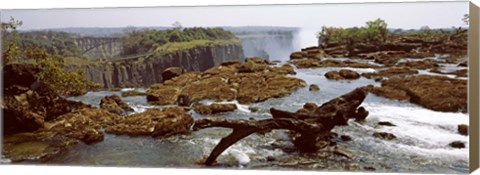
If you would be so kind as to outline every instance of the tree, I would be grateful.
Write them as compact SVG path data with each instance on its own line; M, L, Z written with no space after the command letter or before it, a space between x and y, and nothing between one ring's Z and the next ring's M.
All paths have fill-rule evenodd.
M176 21L171 25L176 29L182 30L183 28L180 22L178 21Z
M2 37L5 41L4 40L5 45L5 49L2 52L3 65L9 64L19 58L21 53L18 45L19 39L19 35L17 31L17 28L21 26L23 24L22 21L15 20L12 16L9 22L1 24L2 36ZM8 34L10 33L11 37L7 37L7 33Z
M367 26L367 36L370 41L385 41L387 37L388 31L387 27L387 23L383 20L379 18L374 21L370 21L366 22Z

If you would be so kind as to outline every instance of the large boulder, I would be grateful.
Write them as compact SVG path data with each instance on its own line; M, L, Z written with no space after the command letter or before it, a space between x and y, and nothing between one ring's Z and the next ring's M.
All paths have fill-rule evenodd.
M426 108L437 111L450 112L467 112L467 81L465 80L454 79L442 76L438 76L420 75L421 76L403 77L393 77L387 80L382 81L382 89L386 89L388 86L389 91L393 91L393 89L400 91L405 91L405 94L410 98L410 102L418 104ZM382 93L376 93L377 94L389 98L393 97L388 95L382 95Z
M100 104L100 108L104 109L110 112L120 115L125 115L129 112L133 112L134 110L118 96L116 95L112 95L110 96L106 96L102 99L101 100Z
M186 70L180 67L170 67L166 69L162 72L162 80L165 81L169 80L180 75L184 74L186 71Z

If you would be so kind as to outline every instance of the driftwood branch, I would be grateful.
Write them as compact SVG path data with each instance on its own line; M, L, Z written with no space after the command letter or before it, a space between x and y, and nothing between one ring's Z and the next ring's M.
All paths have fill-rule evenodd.
M359 107L368 93L365 88L358 88L353 91L331 100L317 108L312 110L293 113L279 110L271 108L272 119L268 119L255 121L249 120L206 119L197 120L194 125L194 130L196 130L213 127L221 127L233 129L232 133L222 139L218 145L213 150L205 162L206 165L212 165L218 156L229 147L240 140L254 133L268 131L275 129L285 129L295 132L297 136L292 139L296 147L301 151L317 151L319 148L318 141L325 139L326 133L330 133L330 130L337 125L347 125L347 121L352 118L362 120L369 114L363 107Z

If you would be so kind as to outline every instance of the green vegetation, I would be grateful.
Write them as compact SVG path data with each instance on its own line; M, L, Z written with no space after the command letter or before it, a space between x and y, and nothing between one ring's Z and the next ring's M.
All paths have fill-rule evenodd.
M175 42L167 43L158 47L154 49L154 54L158 55L163 54L173 53L178 51L185 50L193 48L200 46L205 46L224 45L240 43L238 39L230 39L228 40L196 40L184 42Z
M46 91L61 95L78 95L83 93L87 90L94 89L99 85L86 79L81 71L68 71L64 69L64 60L61 53L55 51L59 50L53 50L54 56L50 56L49 52L44 50L40 45L32 44L34 45L24 45L23 47L19 47L20 38L17 29L22 23L21 21L17 21L12 18L8 23L2 23L2 36L6 36L10 34L8 37L4 37L2 42L6 43L6 46L2 52L2 56L4 60L5 65L14 63L19 61L18 58L24 58L27 60L22 63L27 65L26 61L34 64L41 70L35 75ZM47 48L54 48L59 45L55 45L52 47L45 45ZM59 41L53 39L52 43L58 43ZM31 40L35 40L35 38L30 38ZM24 50L23 54L20 50Z
M153 51L160 51L163 45L174 43L187 43L192 41L201 40L212 41L227 40L231 40L236 39L234 34L221 28L202 28L198 27L188 28L181 29L181 26L176 28L167 30L155 30L133 31L129 32L123 39L123 47L124 55L129 55L145 53Z
M317 34L317 37L321 38L324 42L336 42L346 44L351 44L357 42L373 43L384 42L387 38L388 31L387 24L384 20L380 19L375 20L366 22L366 26L364 27L343 28L327 27L326 26L322 27L322 31Z

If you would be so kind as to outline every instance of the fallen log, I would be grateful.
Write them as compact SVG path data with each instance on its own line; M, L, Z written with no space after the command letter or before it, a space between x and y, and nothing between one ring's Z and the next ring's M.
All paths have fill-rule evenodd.
M327 140L331 129L338 125L346 125L349 119L354 118L357 120L363 120L368 115L368 111L360 106L368 93L365 87L361 87L339 97L333 99L314 109L308 109L300 110L294 113L279 110L271 108L272 119L256 120L239 120L217 119L201 119L196 121L192 129L196 130L213 127L220 127L233 129L232 133L222 139L214 149L206 160L204 165L212 165L218 156L229 147L244 138L254 133L262 133L276 129L292 130L292 140L299 151L304 152L314 152L326 145L318 143Z

